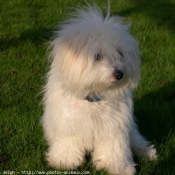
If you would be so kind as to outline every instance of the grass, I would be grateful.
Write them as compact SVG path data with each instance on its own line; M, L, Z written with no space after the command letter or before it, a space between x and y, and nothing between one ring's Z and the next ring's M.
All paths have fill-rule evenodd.
M69 13L78 5L85 4L84 0L70 0L46 1L38 0L32 1L16 0L10 1L0 1L0 100L0 174L10 173L10 171L21 174L37 171L41 171L45 172L54 170L47 166L44 156L47 146L43 137L42 129L39 123L42 110L40 103L42 95L38 95L44 83L43 77L48 69L46 56L47 42L51 36L50 31L60 22L65 18L65 14ZM154 1L150 0L111 0L111 10L113 14L118 14L126 18L126 21L132 21L133 25L131 32L139 41L142 54L142 62L141 81L139 87L135 93L135 113L140 132L155 144L157 148L159 157L156 162L152 162L139 158L134 158L137 164L137 175L175 175L175 169L175 90L175 51L174 47L175 43L175 18L174 14L175 4L175 0L158 0ZM93 175L106 175L106 171L96 171L89 159L79 170L89 171ZM106 12L106 0L94 0Z

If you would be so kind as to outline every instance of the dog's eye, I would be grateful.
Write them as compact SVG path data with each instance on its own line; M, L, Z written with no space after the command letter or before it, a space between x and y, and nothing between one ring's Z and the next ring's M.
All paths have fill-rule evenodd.
M120 51L118 51L118 52L123 59L123 53Z
M103 59L103 56L101 52L97 53L94 57L94 60L97 61L99 61Z

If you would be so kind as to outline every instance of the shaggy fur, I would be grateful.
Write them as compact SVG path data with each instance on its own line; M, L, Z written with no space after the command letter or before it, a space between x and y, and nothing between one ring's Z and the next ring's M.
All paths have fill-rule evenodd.
M50 166L57 168L71 169L75 169L83 163L86 151L91 153L93 162L97 169L107 169L110 174L117 175L133 175L135 172L135 164L132 157L132 152L139 156L149 157L151 160L156 158L156 150L139 133L133 117L133 100L132 93L133 89L137 87L140 75L140 61L139 57L140 53L138 44L134 37L129 34L130 25L125 25L120 17L116 16L110 16L109 8L106 17L103 17L102 11L95 5L88 5L82 9L78 9L74 16L60 25L51 44L52 49L51 54L52 62L50 70L47 77L47 83L44 89L44 113L42 117L42 123L49 148L47 154L47 160ZM95 97L100 98L100 101L92 102Z

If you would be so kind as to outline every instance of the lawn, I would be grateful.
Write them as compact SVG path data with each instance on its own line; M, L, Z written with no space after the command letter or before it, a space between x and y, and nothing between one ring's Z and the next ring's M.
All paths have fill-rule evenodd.
M50 173L54 174L54 169L49 168L45 159L45 152L47 149L47 145L43 137L42 128L40 124L40 118L42 114L42 108L41 104L42 94L40 94L44 81L44 76L48 69L47 56L47 43L52 35L52 31L57 24L65 19L68 13L72 12L75 7L85 3L85 0L59 0L55 1L51 0L44 1L44 0L27 1L23 0L10 0L6 1L0 1L0 174L29 174ZM141 79L138 89L135 92L135 114L140 132L147 138L155 144L158 152L158 160L153 162L140 158L134 157L137 164L137 175L175 175L175 17L174 13L175 7L175 0L111 0L111 8L112 14L117 14L123 16L126 22L132 21L131 33L138 39L142 53L141 60L142 60ZM96 171L88 157L86 163L79 168L78 171L86 171L93 175L107 175L106 171ZM107 7L107 0L94 0L105 12Z

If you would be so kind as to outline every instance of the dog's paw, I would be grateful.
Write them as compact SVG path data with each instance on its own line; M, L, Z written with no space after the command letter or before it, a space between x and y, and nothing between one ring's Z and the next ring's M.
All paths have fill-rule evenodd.
M121 161L119 164L119 161L115 162L110 162L110 160L105 160L107 161L101 160L100 160L95 163L97 171L98 170L104 169L108 171L109 175L134 175L136 171L135 166L135 164L133 163L128 163L130 162L126 163L126 162L121 163Z
M116 169L117 168L113 169L110 168L108 169L109 175L134 175L136 171L135 167L133 166L127 166L129 167L125 167L123 170L122 168Z
M133 167L127 167L125 171L124 175L134 175L136 171L135 167L131 166Z
M157 152L154 146L155 145L151 145L150 147L149 145L147 152L147 156L148 156L151 161L152 159L152 161L157 159L158 155L157 157Z
M48 165L51 167L58 169L65 169L70 170L75 169L82 164L83 160L84 159L80 159L77 157L72 157L71 159L69 155L69 158L63 157L47 156Z
M139 148L140 149L134 150L134 152L135 154L142 157L147 158L149 158L151 160L156 160L157 159L157 155L156 150L154 146L155 145L146 146L145 144L144 146Z
M66 169L70 170L75 169L82 164L84 160L84 156L83 152L77 149L74 149L73 145L70 149L70 147L65 145L64 147L60 148L59 145L56 145L56 147L50 147L49 151L46 154L46 158L48 162L49 166L58 169Z

